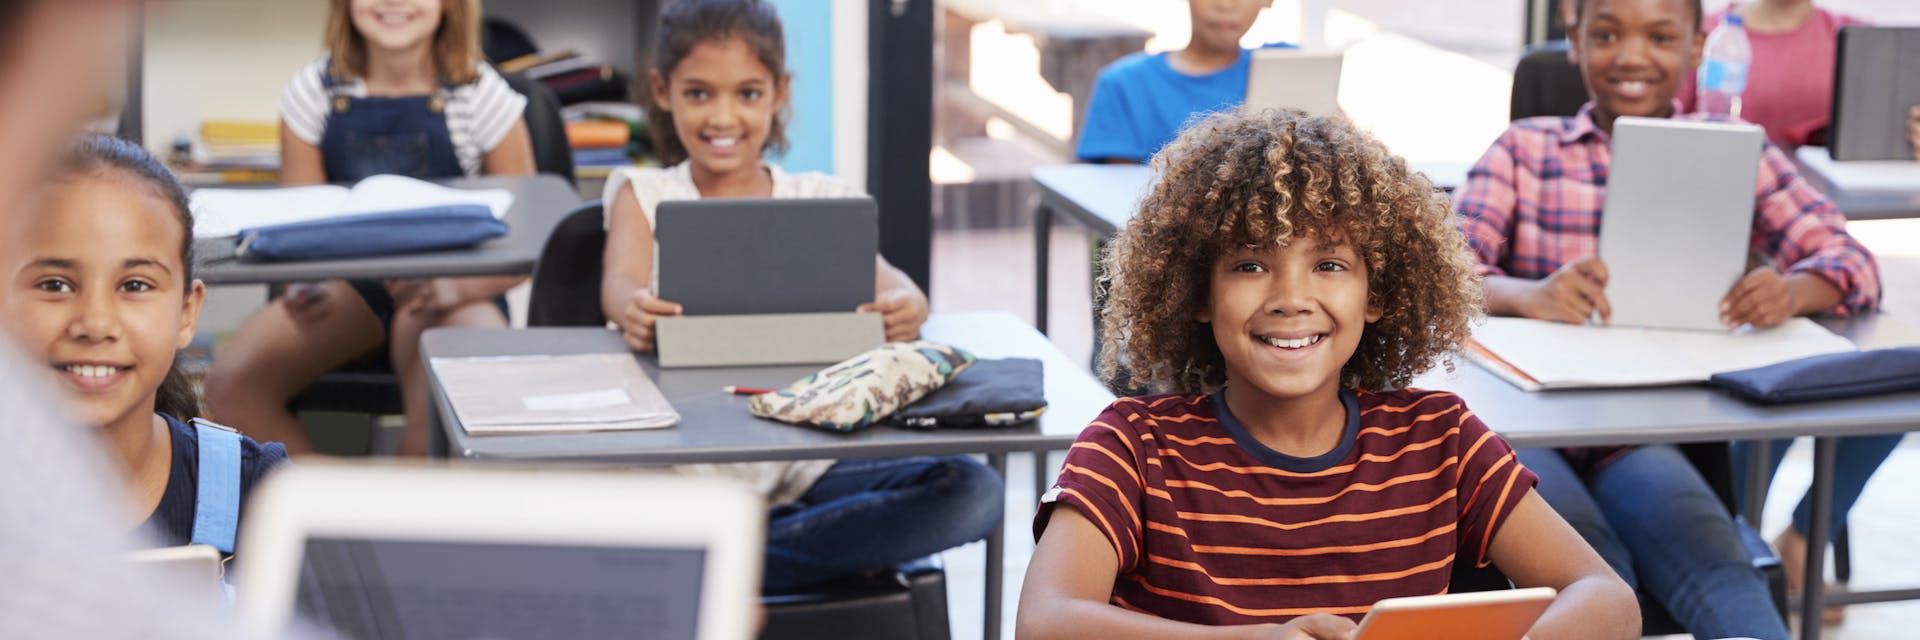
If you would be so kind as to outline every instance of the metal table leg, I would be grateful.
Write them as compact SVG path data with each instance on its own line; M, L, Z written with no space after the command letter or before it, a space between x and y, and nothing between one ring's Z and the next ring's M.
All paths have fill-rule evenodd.
M1052 210L1043 202L1035 207L1034 213L1035 251L1035 290L1036 294L1035 319L1035 327L1042 335L1046 335L1048 331L1050 236L1052 221Z
M999 640L1003 616L1001 612L1003 588L1005 518L995 528L986 541L984 576L985 581L983 636L984 640ZM986 455L989 466L1004 479L1006 474L1007 453L990 453Z
M1810 503L1810 521L1808 525L1806 563L1801 614L1801 639L1816 640L1822 635L1821 614L1824 604L1824 562L1830 533L1828 524L1832 506L1832 484L1836 453L1836 440L1830 437L1816 437L1814 443L1814 472L1808 496Z

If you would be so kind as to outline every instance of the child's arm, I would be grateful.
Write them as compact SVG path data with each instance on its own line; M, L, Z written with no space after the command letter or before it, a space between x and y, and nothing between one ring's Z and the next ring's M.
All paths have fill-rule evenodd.
M1530 280L1495 274L1485 276L1484 285L1489 313L1498 316L1513 316L1580 324L1597 313L1603 323L1610 321L1610 305L1605 294L1607 270L1598 257L1590 257L1565 264L1544 280Z
M1636 595L1597 554L1537 493L1529 489L1495 533L1487 556L1517 587L1552 586L1560 593L1529 633L1530 640L1637 638L1641 628Z
M1228 639L1347 640L1357 625L1346 618L1322 613L1298 618L1284 625L1213 627L1174 621L1120 608L1109 603L1117 576L1118 559L1111 543L1099 529L1078 510L1064 505L1056 507L1028 565L1016 618L1016 637L1020 640L1042 640L1054 638L1096 638L1112 640L1180 638L1192 640Z
M316 146L300 138L283 120L279 132L281 163L279 178L282 185L302 185L319 184L325 182L325 172L323 159L319 150Z
M619 326L628 345L636 351L651 351L654 347L652 335L656 317L680 314L680 306L653 296L651 288L654 245L654 236L636 197L630 187L621 189L607 212L607 239L603 257L603 271L600 297L603 314Z
M536 170L531 144L530 135L523 120L516 120L505 136L491 149L484 155L482 173L491 176L533 176Z
M1844 315L1877 306L1881 292L1879 270L1870 252L1847 232L1847 218L1834 203L1797 173L1797 167L1776 147L1767 142L1757 171L1753 249L1766 254L1785 275L1762 272L1749 275L1724 297L1730 322L1753 321L1758 326L1769 326L1794 315L1825 313Z
M881 257L876 256L876 292L874 301L857 307L857 311L882 313L887 342L901 342L915 340L928 316L928 302L926 296L908 276Z
M1844 297L1840 289L1825 278L1804 270L1783 276L1771 266L1762 266L1751 271L1733 286L1720 304L1721 321L1730 328L1748 324L1763 328L1777 326L1792 317L1816 314L1833 308L1843 303Z

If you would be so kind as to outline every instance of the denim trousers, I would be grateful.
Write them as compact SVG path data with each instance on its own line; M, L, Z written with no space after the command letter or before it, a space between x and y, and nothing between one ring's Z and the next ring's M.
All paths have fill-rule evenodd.
M1872 475L1900 443L1904 434L1841 437L1836 440L1832 504L1829 535L1836 534L1844 528L1848 514ZM1744 510L1747 502L1745 479L1749 470L1748 455L1752 443L1742 441L1733 443L1736 501ZM1773 478L1784 458L1793 439L1770 440L1766 478ZM1811 506L1804 493L1792 515L1794 529L1804 536L1809 530Z
M1524 449L1518 452L1522 463L1539 475L1538 492L1599 554L1629 586L1652 597L1694 636L1704 638L1749 637L1767 640L1788 638L1788 631L1773 604L1763 574L1753 567L1728 509L1678 449L1665 445L1634 448L1586 478L1577 475L1556 450Z
M1001 519L1005 499L1002 479L987 466L964 456L842 460L837 462L795 502L774 506L769 514L763 589L769 592L785 591L849 575L885 569L956 546L979 540L993 531Z

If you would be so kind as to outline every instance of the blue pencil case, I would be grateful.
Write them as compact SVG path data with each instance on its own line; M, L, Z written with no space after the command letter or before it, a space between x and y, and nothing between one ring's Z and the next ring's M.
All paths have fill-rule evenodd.
M1777 404L1841 399L1920 389L1920 347L1899 348L1826 354L1750 369L1713 374L1708 381L1711 385L1725 389L1749 401L1764 404Z
M508 224L494 216L487 206L475 204L461 204L374 213L244 229L237 236L236 256L248 259L272 261L313 260L410 253L472 246L508 234Z

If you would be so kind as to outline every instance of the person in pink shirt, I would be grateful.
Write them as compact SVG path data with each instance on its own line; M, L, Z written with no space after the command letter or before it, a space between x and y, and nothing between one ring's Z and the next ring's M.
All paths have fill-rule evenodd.
M1703 26L1706 33L1713 31L1730 11L1744 20L1753 56L1747 86L1743 95L1741 119L1763 126L1770 141L1789 152L1805 144L1824 144L1830 119L1838 34L1842 27L1869 24L1858 18L1821 9L1810 0L1759 0L1736 4L1708 15ZM1696 77L1687 73L1678 96L1686 113L1696 111ZM1916 160L1920 160L1920 104L1910 110L1909 136Z

